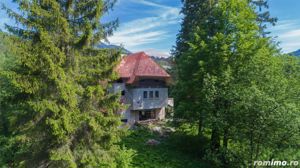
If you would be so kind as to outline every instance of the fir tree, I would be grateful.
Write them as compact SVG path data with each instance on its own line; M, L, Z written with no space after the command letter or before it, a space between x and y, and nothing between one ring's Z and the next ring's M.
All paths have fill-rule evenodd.
M267 10L269 9L268 0L251 0L250 3L254 4L257 8L257 20L259 24L260 32L263 37L267 37L266 36L271 33L268 31L266 31L268 24L274 26L275 26L276 23L278 19L275 17L271 17L270 12Z
M31 1L21 0L16 2L20 10L16 12L4 7L10 17L22 26L16 27L7 25L7 30L19 37L20 41L15 43L13 48L18 50L16 62L17 66L1 73L1 79L8 81L11 94L1 95L1 105L5 105L5 112L10 121L8 134L14 153L6 164L11 167L127 167L131 155L117 145L123 130L119 129L120 120L116 113L120 108L118 95L108 94L109 83L117 78L113 70L119 60L119 52L107 49L96 49L94 46L111 34L117 25L116 21L105 23L100 22L101 17L112 8L115 1L65 0L35 0Z

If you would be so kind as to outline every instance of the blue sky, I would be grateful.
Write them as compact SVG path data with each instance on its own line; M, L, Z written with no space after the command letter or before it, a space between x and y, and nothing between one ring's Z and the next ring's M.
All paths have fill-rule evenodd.
M107 14L103 19L103 21L113 20L118 17L120 25L113 36L109 37L109 41L113 44L122 45L129 50L133 52L144 51L152 55L164 56L168 56L172 48L175 44L176 39L176 35L180 29L180 24L181 20L180 11L182 5L180 0L119 0L115 6L114 10ZM289 52L300 49L300 0L269 0L271 15L278 17L279 20L276 26L268 29L272 32L272 36L277 37L276 40L280 42L280 46L283 52ZM3 11L0 11L0 28L3 29L3 24L8 23L13 24L13 22L7 17ZM11 3L11 0L2 0L5 4L14 9L16 9L15 5Z

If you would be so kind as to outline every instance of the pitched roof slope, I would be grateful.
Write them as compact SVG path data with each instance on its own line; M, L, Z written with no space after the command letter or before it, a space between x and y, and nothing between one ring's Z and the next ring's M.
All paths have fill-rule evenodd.
M131 54L122 58L121 62L117 68L117 73L118 71L120 78L125 78L129 79L125 82L127 83L132 83L135 81L136 77L155 77L166 78L170 78L170 75L147 55L143 52L139 52L137 53Z

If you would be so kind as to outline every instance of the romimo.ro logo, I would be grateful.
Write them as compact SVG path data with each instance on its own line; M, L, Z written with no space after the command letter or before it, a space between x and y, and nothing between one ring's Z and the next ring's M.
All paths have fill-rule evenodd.
M271 159L273 160L269 161L254 161L254 166L297 166L299 165L299 161L280 161Z

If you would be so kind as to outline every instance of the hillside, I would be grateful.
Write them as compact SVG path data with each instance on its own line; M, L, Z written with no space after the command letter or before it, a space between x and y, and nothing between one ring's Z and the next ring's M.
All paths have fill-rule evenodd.
M121 49L122 53L125 54L130 54L131 52L123 47L121 46L109 44L106 44L102 42L95 47L99 48L103 48L116 49Z
M163 68L167 70L171 69L174 64L174 61L172 57L170 57L164 58L166 57L161 57L151 56L152 59L157 63L163 67Z
M290 53L290 55L296 56L300 56L300 49L298 49L298 50Z
M162 57L154 55L150 56L154 61L160 65L166 70L167 70L171 69L174 64L173 58L171 57ZM121 49L123 54L127 54L126 55L133 53L132 52L121 46L114 45L110 44L101 43L96 46L96 47L101 48L106 48Z

